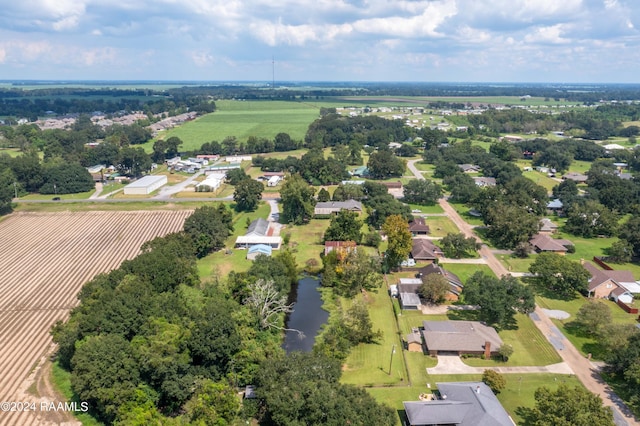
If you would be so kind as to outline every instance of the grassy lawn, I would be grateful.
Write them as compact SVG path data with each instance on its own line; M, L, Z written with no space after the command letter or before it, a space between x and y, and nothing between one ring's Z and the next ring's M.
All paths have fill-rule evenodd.
M516 319L518 328L514 330L501 330L499 334L504 343L512 345L514 349L512 357L506 362L491 360L483 360L479 358L468 358L463 361L470 366L482 367L513 366L540 366L553 364L563 361L553 347L535 325L528 315L520 314L516 314Z
M51 371L51 378L56 390L62 394L65 397L66 401L79 403L77 404L80 405L80 401L77 395L74 394L71 387L71 374L60 366L58 362L54 362ZM104 424L95 419L89 414L81 412L74 412L71 414L85 426L99 426Z
M549 177L545 174L534 170L533 171L523 172L523 176L524 176L531 180L535 183L543 187L550 193L551 193L553 187L561 183Z
M364 386L385 386L400 385L408 382L402 352L402 342L397 330L391 299L388 295L387 291L383 288L376 293L372 292L367 293L368 308L373 325L373 329L382 331L383 336L378 342L371 344L360 344L352 349L344 364L341 382Z
M458 233L460 232L456 225L448 217L440 216L425 217L425 222L430 228L430 236L435 237L443 237L450 233Z
M573 160L569 168L569 172L574 172L584 174L589 170L592 164L592 163L588 161L585 161Z
M517 258L507 254L500 254L496 256L507 269L508 271L513 272L528 272L529 266L535 261L536 255L532 254L527 258Z
M591 353L594 359L601 359L603 355L594 337L584 335L574 328L571 323L575 320L576 315L581 306L589 301L580 295L573 299L561 299L553 298L543 295L537 295L536 300L537 304L542 307L548 309L561 310L571 314L568 319L563 320L551 319L554 323L562 332L567 339L584 355ZM621 323L636 324L636 316L625 312L612 301L606 300L598 300L609 307L614 323Z
M421 171L426 172L430 172L432 173L435 169L435 165L433 164L426 163L422 161L417 161L419 162L414 163L415 168Z
M216 100L217 111L203 116L162 133L162 138L167 139L173 136L179 137L183 142L181 150L188 151L197 149L205 142L217 141L222 142L227 136L235 136L240 142L244 142L251 136L263 137L272 139L280 132L288 133L293 140L302 140L306 134L309 124L319 116L319 107L308 103L280 101L252 101ZM154 140L144 144L145 151L151 151Z
M469 212L472 208L462 203L457 203L449 201L449 203L460 215L465 221L471 225L478 226L483 226L484 224L482 218L470 215Z
M90 191L72 194L31 194L18 198L21 200L51 200L55 197L59 197L62 200L87 199L95 193L95 189Z
M458 276L463 283L466 283L469 277L473 275L475 272L480 271L490 276L495 276L495 275L488 265L480 264L472 264L450 263L442 263L441 265L444 269L453 273Z
M429 206L414 204L408 204L413 212L413 210L420 210L421 213L428 214L440 214L444 212L442 208L439 204L434 204L436 205Z
M318 263L318 265L322 265L320 255L324 250L324 244L322 240L325 230L330 225L330 220L320 219L312 219L306 225L296 226L287 225L281 232L281 236L287 233L291 235L289 244L295 255L298 265L303 266L310 259L315 259Z

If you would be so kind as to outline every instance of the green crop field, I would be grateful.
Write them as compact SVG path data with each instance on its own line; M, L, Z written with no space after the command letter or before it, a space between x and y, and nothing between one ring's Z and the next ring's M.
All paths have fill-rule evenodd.
M217 111L162 133L159 137L165 139L174 136L178 137L184 142L180 149L185 151L198 149L203 143L214 141L222 142L227 136L235 136L239 141L244 142L251 136L262 137L272 139L280 132L288 133L295 140L303 140L309 124L319 117L319 106L307 103L279 101L245 101L221 100L216 102ZM145 150L151 152L154 140L143 145Z

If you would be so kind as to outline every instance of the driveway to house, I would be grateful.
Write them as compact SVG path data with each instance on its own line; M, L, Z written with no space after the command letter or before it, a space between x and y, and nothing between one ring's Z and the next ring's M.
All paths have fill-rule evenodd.
M529 373L544 373L567 374L573 374L572 370L566 362L562 362L545 366L502 367L472 367L464 364L458 355L437 355L438 363L436 367L426 369L428 374L481 374L488 369L504 374Z
M95 192L88 198L93 199L95 199L99 197L103 189L103 185L102 182L97 182L95 185Z
M602 379L599 373L599 368L588 360L568 341L540 308L536 306L533 316L534 323L546 338L552 343L563 360L588 390L602 398L604 405L611 407L613 412L616 425L640 425L628 408L606 383ZM455 209L443 198L438 201L444 211L466 237L473 237L482 242L474 232L472 226L465 222ZM499 261L491 250L484 243L479 251L486 263L499 278L510 273ZM422 173L414 167L414 163L420 160L412 160L408 162L408 167L418 179L424 179Z

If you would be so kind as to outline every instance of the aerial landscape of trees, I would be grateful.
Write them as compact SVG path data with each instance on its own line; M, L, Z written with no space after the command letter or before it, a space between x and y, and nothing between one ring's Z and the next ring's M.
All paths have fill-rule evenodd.
M616 389L635 411L640 408L640 340L634 325L619 323L607 304L584 299L590 275L577 259L583 254L534 253L528 240L539 232L544 215L559 223L559 236L588 242L578 249L590 256L606 254L605 261L637 266L640 255L640 186L635 176L640 170L640 149L607 150L600 140L637 137L640 129L627 123L640 117L640 108L636 104L600 105L547 112L515 108L487 108L472 114L477 105L444 101L419 107L420 115L439 105L459 109L419 129L400 119L369 114L375 107L365 106L356 114L339 113L336 107L321 107L303 139L295 140L283 129L274 136L228 136L185 152L182 138L152 139L148 125L161 117L188 111L214 112L217 100L243 94L249 99L267 99L264 92L241 86L170 91L136 102L128 100L129 90L117 101L104 103L101 111L114 115L140 109L148 118L132 125L101 128L92 123L89 110L80 111L69 129L43 130L33 124L0 126L0 147L11 148L11 156L0 151L0 214L11 213L13 196L35 193L53 195L90 192L95 182L85 167L98 164L110 165L130 179L149 173L153 164L180 155L213 154L257 154L225 176L229 187L216 204L204 200L185 221L182 231L146 242L138 256L89 281L78 296L80 302L66 323L58 323L52 331L59 365L68 372L75 397L90 402L92 415L106 424L231 424L256 421L260 424L396 424L399 415L362 387L377 387L375 379L350 377L358 386L344 384L340 379L354 366L347 361L354 352L381 371L393 362L397 343L386 339L389 330L379 330L378 294L399 277L414 276L415 269L397 271L412 251L411 204L420 205L435 240L447 258L478 258L479 240L451 230L438 202L450 204L475 226L476 235L498 252L505 267L532 275L521 279L453 266L454 272L463 271L462 303L478 307L462 314L496 327L506 342L491 362L520 361L521 348L511 335L535 308L534 295L582 305L563 327L588 342L580 349L605 362L603 377L616 382ZM600 400L582 388L555 387L536 390L534 401L517 414L524 424L587 424L587 418L611 425L611 418ZM329 315L310 353L283 354L282 338L292 306L290 298L301 273L322 273L321 294ZM282 247L271 256L259 255L251 262L227 240L268 209L262 198L265 186L254 178L258 172L284 172L283 183L267 195L279 190L279 217L270 217L284 227ZM19 105L2 90L0 108L37 119L41 110L75 111L82 105L72 100L65 104L26 98ZM426 275L417 291L424 304L449 304L451 285L445 274ZM329 217L313 217L316 202L358 200L365 206L361 214L344 210ZM400 318L397 300L388 305L403 333L418 324L418 315ZM379 387L396 386L414 373L402 356L407 372L389 368L388 380ZM498 394L506 387L502 377L487 369L482 379ZM408 157L418 163L426 179L404 177ZM255 385L257 401L242 401L236 393L246 385ZM346 245L327 253L321 250L325 241L354 241L358 248ZM383 347L388 358L369 360L368 345ZM578 169L589 178L579 184L560 175ZM388 178L403 185L403 195L387 190ZM546 206L553 197L562 201L563 208L552 213ZM297 89L286 95L302 101L311 94ZM591 94L562 93L591 104ZM526 135L514 143L500 136L507 133ZM400 92L423 93L407 84ZM363 177L353 168L366 165ZM315 93L318 100L334 89Z

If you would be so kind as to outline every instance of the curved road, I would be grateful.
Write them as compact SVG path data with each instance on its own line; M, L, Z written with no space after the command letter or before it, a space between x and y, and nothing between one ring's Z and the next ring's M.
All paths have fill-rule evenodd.
M585 387L602 398L604 405L611 407L613 412L616 425L640 425L623 402L601 378L597 367L578 352L571 342L566 339L543 311L537 305L535 311L531 316L539 330L549 339L563 360L571 369ZM473 231L472 226L465 222L455 209L450 205L446 199L442 198L439 203L447 215L467 237L472 236L482 243L482 241ZM499 278L509 273L487 246L483 244L480 253L485 262ZM412 160L408 162L408 167L417 179L424 179L423 175L413 164L420 160Z

